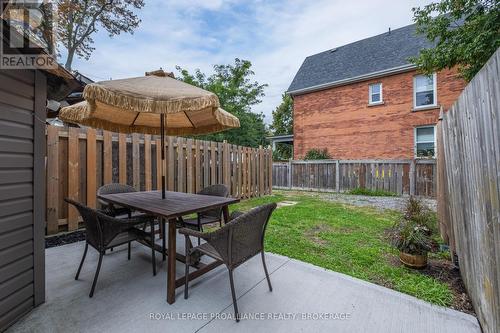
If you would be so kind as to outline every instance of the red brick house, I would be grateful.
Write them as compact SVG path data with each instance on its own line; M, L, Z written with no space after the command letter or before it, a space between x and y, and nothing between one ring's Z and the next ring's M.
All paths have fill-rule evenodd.
M435 153L435 125L438 119L440 106L447 110L457 98L466 84L454 70L444 70L428 77L420 74L416 71L416 66L408 61L409 57L418 55L419 50L433 46L426 38L415 34L415 25L409 25L392 31L307 57L303 63L287 91L294 99L294 159L301 159L311 148L327 149L333 159L409 159L417 157L433 157Z

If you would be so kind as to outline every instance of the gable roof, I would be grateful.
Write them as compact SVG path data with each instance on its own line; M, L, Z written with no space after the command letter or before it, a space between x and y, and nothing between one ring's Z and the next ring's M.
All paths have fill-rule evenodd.
M408 61L408 57L417 56L422 48L429 48L434 46L425 36L416 34L416 25L413 24L372 37L368 38L310 56L305 59L287 91L290 95L294 95L327 88L358 80L366 79L403 71L415 68L415 66Z

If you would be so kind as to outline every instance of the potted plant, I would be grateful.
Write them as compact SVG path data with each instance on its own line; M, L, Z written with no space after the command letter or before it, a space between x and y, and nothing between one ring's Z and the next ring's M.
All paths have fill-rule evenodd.
M430 211L424 207L420 201L413 197L410 197L406 205L403 216L396 224L393 229L392 236L392 243L400 252L399 259L405 266L413 268L423 268L427 266L427 254L432 248L431 230L431 225L433 221Z

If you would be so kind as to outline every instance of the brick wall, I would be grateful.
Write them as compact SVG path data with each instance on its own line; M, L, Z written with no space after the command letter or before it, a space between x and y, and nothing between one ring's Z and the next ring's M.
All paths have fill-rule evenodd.
M333 159L408 159L414 157L414 127L422 125L435 125L439 115L439 106L443 106L446 111L458 97L465 86L465 82L458 77L456 70L445 70L437 74L437 109L413 112L413 78L415 71L408 72L301 95L294 96L294 159L301 159L307 151L313 148L327 148ZM368 106L368 84L382 82L384 105Z

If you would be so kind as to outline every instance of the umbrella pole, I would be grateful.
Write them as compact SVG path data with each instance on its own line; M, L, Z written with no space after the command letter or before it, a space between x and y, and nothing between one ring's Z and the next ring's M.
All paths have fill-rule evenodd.
M162 199L165 199L166 196L165 191L165 180L166 182L165 176L166 172L165 155L165 121L166 116L165 114L161 114L160 120L161 142L161 154L162 164L161 169L162 167L162 172L161 176L162 178L161 182L162 186Z

